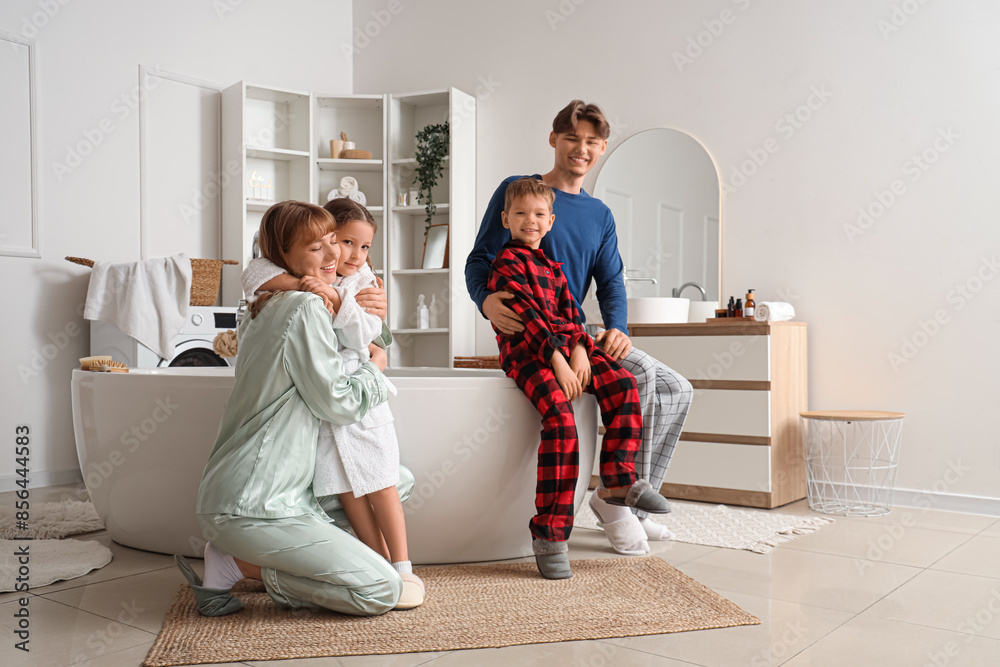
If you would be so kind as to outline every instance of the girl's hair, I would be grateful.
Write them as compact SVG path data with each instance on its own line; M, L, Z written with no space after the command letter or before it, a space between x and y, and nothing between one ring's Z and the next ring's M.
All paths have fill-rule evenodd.
M313 239L321 237L335 231L336 224L332 215L324 209L313 204L296 201L284 201L273 205L265 213L261 221L258 238L261 255L292 275L288 260L288 254L293 245L305 238ZM266 303L276 292L265 292L256 298L250 307L251 318L256 317Z
M367 223L373 228L373 232L378 232L378 225L369 211L361 204L346 198L336 198L327 202L323 207L327 212L331 214L335 222L336 229L339 229L351 222L358 221ZM365 259L370 268L374 269L369 256Z

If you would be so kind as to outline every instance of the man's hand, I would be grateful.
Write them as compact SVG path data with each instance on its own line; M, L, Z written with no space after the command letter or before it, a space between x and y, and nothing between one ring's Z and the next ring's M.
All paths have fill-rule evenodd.
M378 367L380 371L384 371L387 365L387 356L386 351L376 346L375 350L371 351L371 361Z
M324 305L333 317L335 317L341 305L341 299L338 293L328 284L316 277L312 276L306 276L299 279L298 290L306 292L311 292L323 297Z
M601 345L604 351L615 360L619 360L628 355L632 348L632 344L630 338L624 333L617 329L609 329L599 332L595 338L596 342Z
M580 380L577 375L570 366L561 352L555 351L552 356L551 363L555 377L567 400L571 401L578 397L582 394L583 390Z
M492 293L483 301L482 312L490 321L497 330L506 335L512 335L523 331L525 327L518 314L513 310L504 304L505 300L512 298L514 294L504 291Z
M386 309L387 303L383 280L376 276L378 287L371 287L360 290L356 296L356 302L369 313L374 314L384 321L386 317Z
M571 353L569 363L570 367L579 380L582 389L586 389L590 384L592 377L592 370L588 352L585 346L578 343Z

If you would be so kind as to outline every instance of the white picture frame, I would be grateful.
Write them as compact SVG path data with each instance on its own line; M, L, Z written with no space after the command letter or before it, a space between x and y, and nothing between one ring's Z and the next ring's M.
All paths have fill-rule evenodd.
M449 224L438 224L429 226L426 237L422 262L422 269L427 270L448 268Z
M0 84L4 88L3 99L0 103L0 144L5 148L0 153L0 200L4 200L5 214L0 221L0 256L41 258L38 204L36 95L34 42L0 30L0 41L7 42L0 50Z

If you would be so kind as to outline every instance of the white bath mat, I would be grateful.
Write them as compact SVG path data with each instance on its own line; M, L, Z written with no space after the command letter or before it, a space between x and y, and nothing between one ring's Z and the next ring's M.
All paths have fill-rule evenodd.
M49 539L90 532L104 529L104 525L99 518L93 504L89 501L68 500L63 502L53 503L30 503L30 519L26 522L27 528L23 530L17 529L17 509L14 502L0 506L0 539L24 538Z
M112 561L112 552L98 541L66 539L48 540L0 540L0 592L16 591L17 578L25 576L23 568L27 568L27 582L32 590L57 581L72 579L104 566Z
M812 532L834 521L828 517L782 514L772 510L738 509L723 505L686 502L671 500L671 513L664 515L651 515L653 520L666 526L675 534L675 541L749 551L762 554L770 552L775 546ZM599 530L595 517L589 506L589 493L574 521L575 527Z

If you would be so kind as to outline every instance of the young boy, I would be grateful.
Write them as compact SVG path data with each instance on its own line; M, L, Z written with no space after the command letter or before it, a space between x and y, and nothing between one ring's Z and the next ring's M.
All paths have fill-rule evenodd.
M555 195L551 188L535 178L522 178L510 184L506 191L502 223L512 236L493 262L488 287L492 292L505 291L514 295L509 304L524 322L524 331L507 335L496 329L501 365L541 413L542 425L536 493L536 515L530 522L533 550L540 573L546 578L558 579L571 577L566 541L572 529L575 485L578 477L579 445L571 402L585 390L597 396L605 427L600 466L602 483L610 492L609 503L634 507L653 513L669 512L669 504L644 480L637 480L634 461L642 433L641 412L635 378L616 364L610 356L596 346L581 324L580 314L558 263L548 260L538 246L555 221L552 209Z

